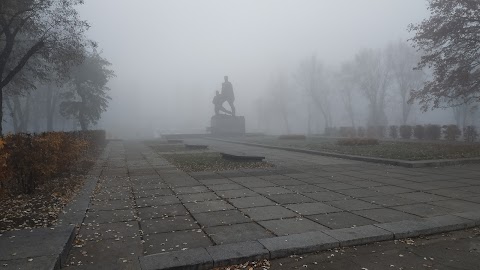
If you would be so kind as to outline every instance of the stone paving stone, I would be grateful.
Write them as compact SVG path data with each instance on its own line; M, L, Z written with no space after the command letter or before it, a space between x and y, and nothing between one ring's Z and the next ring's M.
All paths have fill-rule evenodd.
M213 244L208 237L203 231L199 229L200 230L179 231L164 233L144 235L144 249L147 254L161 253L195 248L211 246Z
M379 222L391 222L403 220L412 220L419 219L419 217L411 214L404 213L400 211L395 210L386 208L381 208L377 209L371 209L367 210L353 211L353 213Z
M365 197L361 198L361 200L382 206L387 207L404 205L417 203L418 202L407 199L395 196L396 195L382 195L384 196Z
M85 240L115 239L122 239L134 237L140 235L138 223L135 221L130 221L126 222L106 223L91 223L81 226L78 237Z
M173 195L173 194L172 190L164 188L165 189L157 189L145 190L141 190L133 193L135 198L154 197L160 196Z
M221 179L214 179L200 180L198 181L205 185L210 185L227 184L231 184L236 183L228 179L223 178Z
M262 245L256 241L250 242L243 242L231 244L227 244L208 247L206 249L213 259L214 263L214 267L218 267L241 264L247 261L256 261L264 259L268 259L270 256L269 251Z
M357 187L363 188L367 188L380 186L384 185L383 183L375 182L376 181L364 180L360 180L357 179L353 180L344 182L347 183Z
M448 188L465 187L470 185L465 183L458 181L455 180L458 179L458 176L454 176L450 178L452 179L448 179L448 181L436 181L432 182L432 184L440 188Z
M246 181L238 182L239 184L244 186L248 188L258 188L273 187L277 186L276 184L263 180L249 180L251 181Z
M320 187L330 190L335 191L349 189L357 188L357 187L353 185L347 184L340 182L333 182L335 183L317 184Z
M237 170L232 170L228 171L220 171L216 173L218 174L225 177L229 178L236 177L242 177L247 176L249 175L245 173Z
M319 177L315 178L310 178L302 179L301 181L305 183L312 184L325 184L336 183L333 180Z
M469 191L453 188L448 188L446 189L440 189L430 190L429 193L446 197L452 198L456 198L460 199L467 198L478 194Z
M165 184L135 184L137 185L132 185L132 188L135 193L137 193L141 191L156 189L164 189L169 187Z
M215 173L209 172L193 172L188 174L194 178L194 179L199 180L214 179L218 179L225 178L227 177L224 177Z
M329 230L324 231L324 233L340 241L340 246L348 246L359 245L372 242L384 241L389 240L393 240L394 236L392 232L370 225L360 226L360 227Z
M111 200L107 201L92 201L92 203L90 207L90 210L94 211L111 210L121 210L132 209L133 207L130 201L128 200Z
M322 232L319 231L315 232L310 232L285 236L262 239L258 241L269 250L271 259L283 257L293 254L301 254L335 248L339 246L337 240L329 236Z
M70 253L69 258L68 265L76 265L85 266L85 269L139 269L138 260L138 256L142 255L142 246L140 243L140 237L130 238L117 240L113 239L109 239L97 241L86 241L81 248L73 247ZM122 247L120 248L114 248L116 247Z
M88 211L85 218L84 223L110 223L126 221L131 221L135 219L133 210L112 210L110 211Z
M378 186L369 188L384 194L396 194L412 192L412 190L407 188L395 186L387 185L383 185L385 186Z
M162 218L150 219L145 219L140 222L142 229L145 234L150 234L163 233L177 231L190 230L199 229L200 227L195 221L194 219L189 216L177 216L173 217Z
M227 211L222 211L202 213L198 213L192 214L197 221L202 227L208 227L224 225L228 225L242 223L250 222L252 221L241 212L237 210L225 210Z
M354 214L349 212L336 212L332 213L322 214L317 215L305 216L308 218L323 225L332 229L336 229L356 227L361 226L373 224L377 223L376 221L360 216Z
M379 208L381 207L378 205L372 204L361 200L355 199L347 199L349 200L333 201L327 202L327 204L343 210L351 211L356 210L361 210Z
M244 189L244 186L238 184L232 183L234 184L228 184L210 185L208 186L211 190L216 191L234 190L239 189Z
M176 194L180 195L189 194L201 193L210 191L207 187L203 186L190 186L188 187L182 187L174 188L173 190Z
M244 223L238 224L224 226L209 227L204 229L217 245L220 244L224 244L240 242L248 241L275 236L269 232L256 223Z
M257 207L251 208L241 209L241 211L248 215L251 218L256 221L259 221L277 219L288 218L297 216L297 214L281 206L266 206L262 207Z
M404 193L394 195L396 196L414 201L421 202L427 202L445 200L449 199L449 198L442 196L437 195L418 191L416 192Z
M222 200L218 200L214 201L208 201L192 203L185 203L184 206L192 213L210 212L217 211L229 210L234 208L233 206Z
M185 203L193 202L197 202L215 200L219 200L220 198L215 193L211 192L207 192L205 193L187 194L178 196L181 201Z
M150 255L139 258L141 269L146 270L169 269L209 269L213 268L213 260L209 253L207 252L205 248L195 248L189 250Z
M312 221L308 219L296 218L290 218L288 219L276 220L260 221L259 224L275 234L279 236L286 235L295 234L313 231L318 231L328 229L328 228Z
M252 182L263 181L268 183L268 181L265 181L257 177L251 176L244 176L240 177L229 177L230 180L237 183L248 182Z
M32 258L29 258L33 260L29 262L27 258L20 259L16 259L5 261L0 261L0 265L2 266L1 270L15 270L19 269L24 270L44 270L59 269L58 256L51 255L53 256L43 256Z
M475 203L479 203L480 205L480 196L470 196L472 197L463 198L463 200Z
M480 209L480 204L476 203L459 200L451 199L453 200L448 200L431 202L428 204L430 204L446 208L455 210L459 212L464 212L475 211Z
M292 173L290 174L286 174L284 175L295 179L315 178L316 176L316 175L309 173Z
M354 198L358 198L376 196L383 195L383 194L373 190L366 188L356 188L354 189L346 189L335 191L337 192Z
M323 203L317 202L315 203L311 203L291 204L284 206L294 211L299 214L304 215L324 214L325 213L338 212L342 211L342 210Z
M202 184L198 181L194 180L187 180L183 181L175 180L175 181L168 183L170 187L170 188L174 188L185 187L198 186Z
M341 200L352 199L349 196L332 191L323 191L325 192L308 193L304 193L302 194L317 201L322 202L332 201Z
M448 214L453 212L454 210L449 209L424 203L422 204L413 204L400 206L392 207L392 209L393 209L408 213L423 217L428 217L442 215Z
M156 206L167 205L176 204L180 203L180 200L175 196L161 196L159 197L154 197L140 198L136 200L137 206L138 207L143 207Z
M252 190L258 193L266 195L277 194L282 194L293 193L292 191L281 187L263 187L259 188L252 188Z
M280 204L290 204L301 203L316 202L312 199L299 194L294 193L292 194L275 194L268 196L268 198Z
M290 186L286 186L284 187L294 192L301 193L307 193L322 192L327 191L327 190L317 186L309 184L310 185L303 184L305 185Z
M243 188L242 189L230 190L218 191L216 192L220 197L230 199L242 197L249 197L258 196L259 194L249 189Z
M293 180L293 179L287 176L278 174L273 174L275 175L271 175L259 176L260 179L266 180L272 182L276 180Z
M268 206L275 205L277 204L273 201L265 197L261 196L256 196L252 197L246 197L242 198L230 199L229 202L237 208L248 208L255 207Z
M273 180L271 180L269 181L277 185L286 187L289 186L294 186L305 185L305 182L304 182L297 180L293 179L289 178L291 179Z
M165 217L180 216L188 215L189 214L186 208L181 204L174 204L170 205L165 205L150 207L138 208L137 210L139 218L144 219L148 219Z

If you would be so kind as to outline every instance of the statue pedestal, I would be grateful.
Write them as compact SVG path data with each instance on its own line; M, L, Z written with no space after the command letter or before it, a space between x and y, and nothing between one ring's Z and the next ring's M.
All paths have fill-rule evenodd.
M245 134L245 118L242 116L234 116L221 114L212 116L211 121L211 134L223 134L227 135L232 134Z

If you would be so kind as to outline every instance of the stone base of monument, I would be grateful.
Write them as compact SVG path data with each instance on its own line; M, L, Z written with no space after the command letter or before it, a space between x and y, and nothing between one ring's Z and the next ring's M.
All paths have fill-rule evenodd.
M210 130L212 134L219 135L234 135L245 134L245 118L242 116L237 116L225 115L221 114L212 116L211 121L211 126Z

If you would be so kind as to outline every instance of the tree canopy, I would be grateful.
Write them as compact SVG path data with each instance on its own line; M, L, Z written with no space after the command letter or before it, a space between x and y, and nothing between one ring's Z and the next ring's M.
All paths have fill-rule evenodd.
M412 40L417 49L422 50L424 54L421 58L417 68L430 68L433 73L433 79L426 83L423 88L412 91L411 101L418 100L422 105L422 109L457 106L462 104L480 101L480 0L429 0L430 17L418 24L410 25L409 30L416 33Z

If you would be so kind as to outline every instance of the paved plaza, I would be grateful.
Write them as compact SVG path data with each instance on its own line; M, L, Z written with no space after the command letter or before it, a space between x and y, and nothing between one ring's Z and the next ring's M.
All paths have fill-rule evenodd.
M413 169L318 156L208 140L202 140L195 143L208 144L213 151L232 151L265 156L275 167L267 169L245 169L233 171L187 173L177 169L150 148L141 142L111 141L106 149L108 157L85 218L68 258L69 269L139 269L139 256L262 239L318 231L325 231L406 220L416 220L455 213L480 211L480 166L475 164L453 167Z

